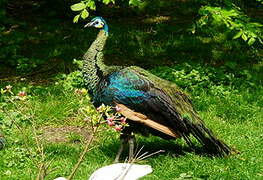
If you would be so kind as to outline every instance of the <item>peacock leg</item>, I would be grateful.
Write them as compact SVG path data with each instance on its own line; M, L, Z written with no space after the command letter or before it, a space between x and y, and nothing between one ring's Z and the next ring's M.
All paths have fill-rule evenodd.
M129 146L129 162L133 162L132 161L134 157L134 143L135 145L134 141L135 143L135 139L134 135L130 135L128 140Z
M116 163L119 162L120 158L121 155L124 149L125 145L127 145L128 139L127 137L129 136L122 134L121 133L120 138L121 144L117 154L116 155L114 162Z

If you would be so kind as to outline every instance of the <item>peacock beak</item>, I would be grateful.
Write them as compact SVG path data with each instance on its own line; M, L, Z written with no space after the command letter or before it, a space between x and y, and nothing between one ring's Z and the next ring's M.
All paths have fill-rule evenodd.
M84 28L89 27L91 27L93 24L93 22L91 22L87 23L84 27Z

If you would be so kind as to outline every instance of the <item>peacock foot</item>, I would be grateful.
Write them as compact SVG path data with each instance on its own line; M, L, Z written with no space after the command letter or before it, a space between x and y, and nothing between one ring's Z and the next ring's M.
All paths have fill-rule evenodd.
M114 163L118 163L120 160L121 154L122 154L124 149L127 144L129 145L129 153L128 162L131 162L133 160L134 154L134 145L135 139L134 135L128 134L121 134L120 138L121 142L121 144L119 149L117 153L115 158Z

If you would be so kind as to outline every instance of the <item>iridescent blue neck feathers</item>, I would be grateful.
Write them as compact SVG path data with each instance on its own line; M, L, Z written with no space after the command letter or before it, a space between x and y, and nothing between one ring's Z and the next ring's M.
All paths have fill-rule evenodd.
M103 28L103 29L108 36L109 30L108 25L106 23Z

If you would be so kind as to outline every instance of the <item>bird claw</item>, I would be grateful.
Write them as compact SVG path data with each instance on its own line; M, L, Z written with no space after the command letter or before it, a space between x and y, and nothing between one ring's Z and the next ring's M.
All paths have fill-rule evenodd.
M120 157L124 149L124 148L127 144L128 142L129 148L129 153L128 162L132 162L132 161L134 157L134 143L135 139L134 135L130 135L124 134L120 136L121 142L121 144L117 154L116 155L114 162L114 163L118 163L120 159Z

